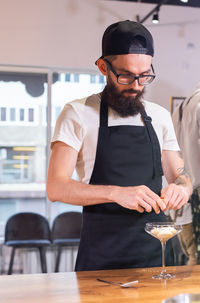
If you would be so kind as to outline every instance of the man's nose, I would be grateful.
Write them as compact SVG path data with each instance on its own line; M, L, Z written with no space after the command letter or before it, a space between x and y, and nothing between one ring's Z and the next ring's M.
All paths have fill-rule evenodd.
M136 81L132 81L134 82L130 84L133 89L136 90L141 90L141 86L139 84L137 79L134 80Z

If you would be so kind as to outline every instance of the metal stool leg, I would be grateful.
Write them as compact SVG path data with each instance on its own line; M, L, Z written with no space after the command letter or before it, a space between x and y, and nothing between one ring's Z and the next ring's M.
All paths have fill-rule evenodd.
M61 253L62 247L60 246L58 246L58 250L56 259L55 272L59 272L59 268Z
M72 246L71 248L71 271L75 270L74 269L74 250Z
M42 273L47 273L47 267L46 260L45 247L39 247L40 255L41 265Z
M13 264L14 260L15 252L15 247L12 247L12 250L10 260L8 272L8 275L11 275L12 273Z

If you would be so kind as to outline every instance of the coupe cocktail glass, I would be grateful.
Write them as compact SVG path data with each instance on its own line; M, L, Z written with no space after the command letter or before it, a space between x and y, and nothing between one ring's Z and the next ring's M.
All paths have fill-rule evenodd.
M182 230L182 226L174 223L172 222L149 222L151 223L146 223L145 227L145 231L159 240L160 240L162 248L162 270L160 274L152 276L152 278L157 279L166 279L175 278L175 275L167 273L166 271L165 264L165 248L167 240L168 240L178 234Z

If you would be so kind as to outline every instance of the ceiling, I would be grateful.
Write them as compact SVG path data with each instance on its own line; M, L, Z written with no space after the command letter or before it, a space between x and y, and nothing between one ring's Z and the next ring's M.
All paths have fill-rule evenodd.
M173 5L187 7L195 7L200 8L200 0L188 0L188 3L183 3L182 1L178 0L168 0L164 1L166 3L162 5ZM147 3L154 4L158 5L159 3L164 2L161 0L118 0L116 1L126 2L130 2Z

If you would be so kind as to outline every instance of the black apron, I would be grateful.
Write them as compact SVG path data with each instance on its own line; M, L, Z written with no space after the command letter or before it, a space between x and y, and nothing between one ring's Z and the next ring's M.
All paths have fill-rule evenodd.
M149 213L140 213L134 210L127 209L116 203L105 203L88 206L83 207L83 221L80 244L75 269L76 271L124 268L161 266L161 242L145 232L144 228L146 222L156 222L167 221L164 213L157 214L153 211ZM132 126L128 125L112 126L108 127L108 105L102 97L100 108L100 124L95 162L90 182L90 184L107 185L130 186L146 185L153 191L159 195L161 190L163 172L162 172L160 148L157 136L151 124L151 118L146 113L142 114L145 126ZM167 263L173 265L171 261Z

